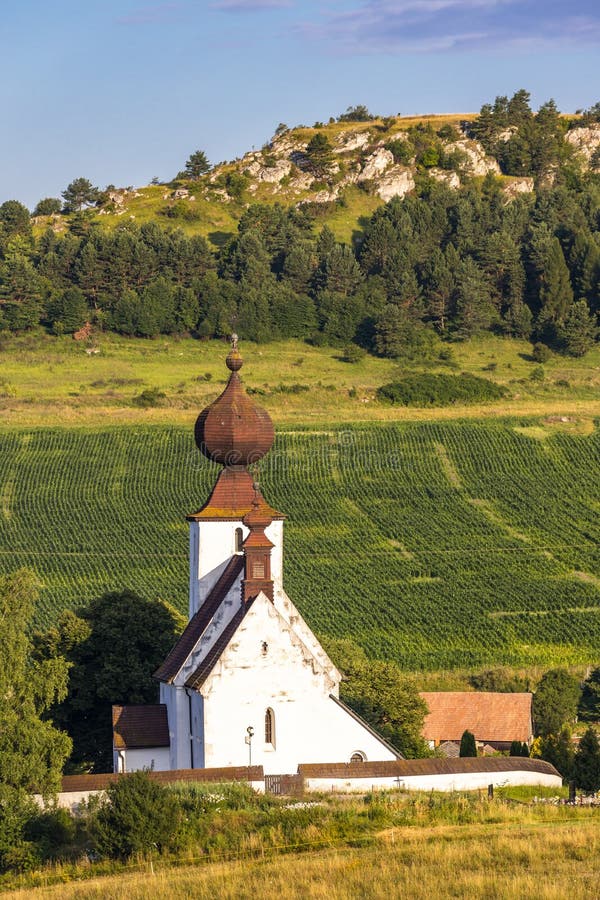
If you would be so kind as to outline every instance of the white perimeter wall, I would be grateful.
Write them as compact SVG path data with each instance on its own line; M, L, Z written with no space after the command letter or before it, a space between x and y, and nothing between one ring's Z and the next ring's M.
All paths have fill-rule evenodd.
M519 771L463 773L459 774L429 775L397 777L341 779L323 778L305 778L305 787L306 791L332 791L346 793L364 793L372 789L389 789L398 788L407 790L436 791L465 791L483 789L492 784L496 787L529 785L554 787L558 788L562 786L562 780L560 776L523 770Z

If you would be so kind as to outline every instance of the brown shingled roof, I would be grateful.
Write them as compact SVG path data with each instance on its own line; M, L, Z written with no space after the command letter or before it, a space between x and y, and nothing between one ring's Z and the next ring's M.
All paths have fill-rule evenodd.
M483 742L510 742L514 740L529 741L532 735L532 693L460 692L447 692L423 692L419 695L427 704L429 711L424 723L423 735L426 740L439 741L459 741L465 729L471 731L477 740Z
M149 705L131 705L125 706L113 705L112 709L113 745L116 749L132 748L166 747L170 745L166 704L161 704Z
M243 555L237 554L231 558L217 582L200 608L189 621L185 629L163 663L156 671L153 677L162 682L171 683L177 675L200 638L243 569L244 565Z
M482 757L476 758L442 759L436 758L366 762L301 764L298 768L299 774L306 778L362 778L418 776L473 773L480 772L527 771L544 774L559 775L556 769L549 763L543 760L517 757Z
M164 784L182 782L202 782L225 783L237 781L262 781L264 777L263 766L239 766L232 767L162 771L151 771L147 773L151 780ZM99 791L104 790L111 784L128 774L105 773L103 774L93 774L62 776L61 792Z

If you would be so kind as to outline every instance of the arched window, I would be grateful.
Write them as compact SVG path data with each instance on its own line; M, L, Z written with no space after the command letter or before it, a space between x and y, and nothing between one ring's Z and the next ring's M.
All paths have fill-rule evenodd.
M235 553L239 553L242 552L243 546L243 532L242 528L236 528L235 533Z
M273 710L269 708L265 712L265 743L275 746L275 723Z
M365 762L366 758L365 754L360 751L357 751L352 754L350 761L352 763L360 763Z

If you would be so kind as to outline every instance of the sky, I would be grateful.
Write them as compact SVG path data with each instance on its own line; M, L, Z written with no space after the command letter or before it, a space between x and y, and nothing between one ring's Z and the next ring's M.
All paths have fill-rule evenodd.
M74 177L88 177L97 187L147 184L154 176L167 181L183 168L190 153L202 148L213 163L235 158L266 143L279 123L310 125L361 103L380 115L478 111L482 104L524 87L531 92L534 108L553 96L562 111L572 112L600 101L600 0L173 0L155 3L133 0L4 0L0 25L0 74L3 133L0 145L0 202L16 198L31 208L43 197L58 196Z

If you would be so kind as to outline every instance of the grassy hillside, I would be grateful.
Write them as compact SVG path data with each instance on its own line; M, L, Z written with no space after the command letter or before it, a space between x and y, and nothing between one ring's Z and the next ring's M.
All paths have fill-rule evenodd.
M555 354L543 367L533 361L529 341L488 336L462 343L438 345L451 358L424 363L387 360L368 355L355 363L344 362L342 350L329 347L317 348L300 341L274 342L258 346L244 341L243 352L246 362L242 375L260 403L267 407L277 425L334 426L348 422L436 420L451 418L477 418L502 415L521 416L566 417L570 421L546 423L551 430L586 431L593 427L593 416L600 416L600 344L579 360ZM129 339L103 333L95 336L95 354L70 338L39 334L2 338L0 345L0 429L62 424L96 428L122 424L182 424L191 428L198 411L222 391L228 373L223 364L227 346L222 342L162 337L152 340ZM375 400L377 387L410 373L424 371L451 373L464 371L490 379L508 388L507 399L478 406L452 406L435 410L392 407ZM152 387L165 394L156 407L143 409L135 405L135 396Z
M123 194L121 203L107 205L102 211L94 210L93 220L102 227L110 229L130 219L140 224L151 220L180 228L188 234L201 234L216 248L236 233L239 219L249 203L280 203L287 206L314 199L315 189L296 190L286 183L251 182L239 196L229 196L214 180L232 173L242 173L250 162L249 154L241 159L217 164L210 174L199 181L177 181L175 185L189 190L190 196L185 198L183 214L172 218L168 214L174 203L172 184L139 186ZM318 128L298 126L286 133L291 142L306 143L317 133L324 135L335 145L346 134L368 132L372 141L387 140L419 123L430 123L436 130L447 124L458 126L460 122L475 118L473 113L408 117L392 117L384 122L380 119L364 122L339 122L327 123ZM338 240L350 242L354 233L361 228L361 218L370 215L383 201L351 185L344 193L344 206L324 208L318 220L318 229L328 223ZM59 232L68 228L71 216L39 217L35 230L39 234L51 223ZM351 161L360 154L352 151L344 157ZM268 143L256 156L270 152Z
M433 669L496 663L525 665L597 661L600 645L599 462L600 431L579 435L519 418L502 422L397 423L314 430L280 429L274 451L264 461L260 476L267 499L290 516L286 528L286 585L290 594L319 635L351 636L373 655L397 659L407 669ZM63 607L77 605L104 591L129 586L147 596L168 598L184 611L187 597L187 535L183 516L201 505L217 473L194 449L190 428L138 426L126 429L11 429L0 433L0 567L6 571L26 564L37 572L43 586L38 622L49 624Z

